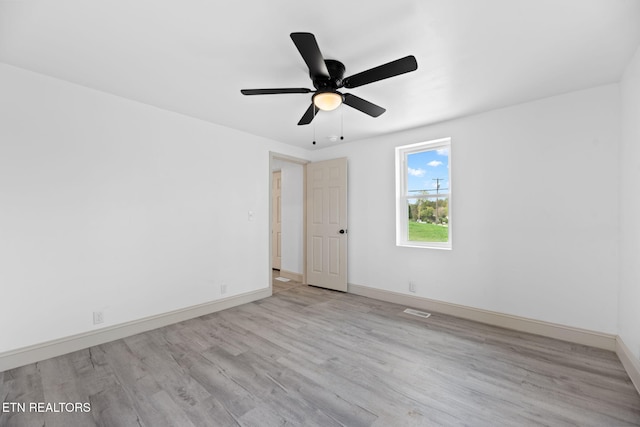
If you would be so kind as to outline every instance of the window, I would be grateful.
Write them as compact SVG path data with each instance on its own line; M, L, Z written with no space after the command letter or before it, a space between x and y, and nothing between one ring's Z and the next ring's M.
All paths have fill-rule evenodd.
M437 140L402 146L396 148L396 197L397 201L396 230L396 242L398 246L423 247L430 248L451 249L451 221L450 138L445 138Z

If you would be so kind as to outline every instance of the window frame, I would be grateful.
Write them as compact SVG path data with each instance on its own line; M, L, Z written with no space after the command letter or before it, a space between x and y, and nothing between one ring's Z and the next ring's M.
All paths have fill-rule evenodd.
M451 165L452 161L451 144L451 138L448 137L395 147L396 173L396 246L435 249L452 250L452 196ZM409 195L408 190L408 155L426 151L433 151L442 148L448 148L448 192L437 195L429 195L428 197L424 195L417 196ZM435 199L444 195L448 198L448 242L432 242L412 241L408 240L409 216L408 209L409 201L414 199L423 198Z

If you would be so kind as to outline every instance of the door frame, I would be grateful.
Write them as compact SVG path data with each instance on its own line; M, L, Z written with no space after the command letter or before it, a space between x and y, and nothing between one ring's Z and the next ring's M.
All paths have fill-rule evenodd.
M272 222L272 265L272 269L281 270L281 262L282 246L281 229L282 225L281 220L282 216L281 205L282 207L281 198L282 170L272 170L272 176L271 198L272 202L272 214L271 218ZM274 185L273 179L277 176L281 186ZM280 229L280 232L274 232L274 228L277 229L279 225ZM274 197L279 191L280 197ZM280 219L280 223L278 223L278 216Z
M269 288L272 293L272 280L273 238L273 170L274 162L277 160L301 165L303 169L303 180L301 184L303 193L302 214L302 221L303 227L302 234L303 238L302 247L303 252L302 283L306 285L307 279L307 268L306 264L307 256L307 237L306 216L307 212L306 193L306 165L312 161L276 152L269 151L269 198L269 218L268 222L269 226L269 237L268 246L269 250L268 259L269 260L268 277Z

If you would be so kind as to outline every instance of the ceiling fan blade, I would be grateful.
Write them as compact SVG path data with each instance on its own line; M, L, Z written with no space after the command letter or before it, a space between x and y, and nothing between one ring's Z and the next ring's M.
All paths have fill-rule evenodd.
M302 56L310 71L310 75L314 78L319 77L329 78L329 72L326 65L315 38L313 34L309 33L295 32L297 33L291 33L291 38Z
M344 99L344 104L363 112L373 117L377 117L384 113L386 109L372 103L354 95L348 93L343 95Z
M313 119L319 110L315 107L313 103L311 103L311 104L302 117L298 123L298 125L305 125L310 124Z
M242 89L241 92L244 95L259 95L282 94L303 94L312 92L312 90L305 88L275 88L271 89Z
M378 81L406 73L417 70L417 62L414 56L411 55L406 57L390 62L343 79L343 86L346 88L353 88L357 87Z

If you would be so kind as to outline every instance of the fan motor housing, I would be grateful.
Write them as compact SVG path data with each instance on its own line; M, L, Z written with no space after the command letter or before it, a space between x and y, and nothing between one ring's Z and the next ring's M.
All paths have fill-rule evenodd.
M324 61L329 72L330 77L328 79L326 78L310 75L313 82L315 88L322 91L331 90L335 90L338 88L342 87L342 81L344 76L345 70L344 64L339 61L328 59Z

